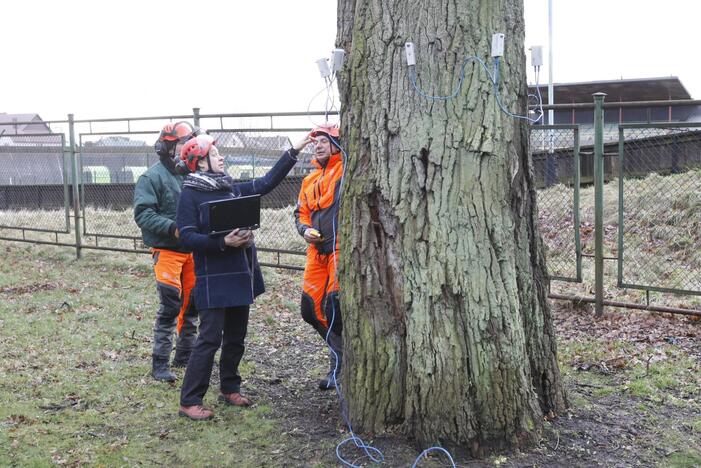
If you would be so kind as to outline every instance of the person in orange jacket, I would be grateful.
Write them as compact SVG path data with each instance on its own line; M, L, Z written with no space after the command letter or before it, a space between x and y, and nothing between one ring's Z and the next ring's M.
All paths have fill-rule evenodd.
M338 210L340 202L340 187L343 175L343 162L340 149L338 145L339 131L337 126L322 126L313 129L310 134L314 141L314 158L312 162L316 169L303 180L295 212L295 222L297 230L308 244L301 302L301 315L328 343L331 349L330 356L330 368L326 377L319 382L319 389L334 389L336 376L340 374L343 350L342 341L342 321L338 296L339 289L336 277L338 250Z

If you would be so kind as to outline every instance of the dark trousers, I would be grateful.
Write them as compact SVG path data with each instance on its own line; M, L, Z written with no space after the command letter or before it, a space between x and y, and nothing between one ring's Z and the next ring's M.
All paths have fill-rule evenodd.
M228 394L240 391L241 378L238 374L238 367L245 350L244 341L246 336L249 314L249 305L236 307L217 309L208 309L200 312L200 324L198 336L184 376L181 392L180 404L184 406L202 405L204 395L208 389L215 355L221 345L220 366L220 388L222 393Z

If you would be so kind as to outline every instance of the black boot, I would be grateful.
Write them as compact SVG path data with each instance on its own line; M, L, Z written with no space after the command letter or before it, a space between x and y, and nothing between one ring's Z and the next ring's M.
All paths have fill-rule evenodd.
M342 337L331 332L328 336L329 354L329 371L324 379L319 380L319 389L324 390L330 390L336 388L336 384L340 385L341 370L343 354Z
M176 349L175 355L172 363L172 367L177 368L183 368L187 367L191 354L191 350L186 350Z
M176 380L176 376L170 371L168 363L168 359L154 356L152 364L152 375L155 380L169 382L173 382Z

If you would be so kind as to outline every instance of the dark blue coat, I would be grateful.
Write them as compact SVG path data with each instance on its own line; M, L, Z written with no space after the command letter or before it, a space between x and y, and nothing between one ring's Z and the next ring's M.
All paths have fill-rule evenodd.
M202 203L257 194L263 195L268 193L281 182L297 161L295 157L297 153L294 149L285 152L271 170L263 177L245 182L234 184L230 191L224 190L211 192L201 191L186 186L182 188L177 210L176 221L179 231L179 239L182 246L193 251L195 264L196 284L194 290L194 301L198 310L239 306L252 304L254 299L265 291L263 279L257 259L255 246L237 248L226 246L223 241L223 235L213 236L206 234L209 230L208 209L201 209Z

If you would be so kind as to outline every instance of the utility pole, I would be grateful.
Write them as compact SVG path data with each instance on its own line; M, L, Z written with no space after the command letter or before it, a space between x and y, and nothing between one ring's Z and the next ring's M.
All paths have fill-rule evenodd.
M548 105L554 104L553 73L553 59L552 18L552 0L548 0ZM545 162L545 186L550 187L556 184L557 180L556 158L554 152L554 131L549 129L548 136L548 153ZM552 108L548 110L548 125L554 125L554 111Z

